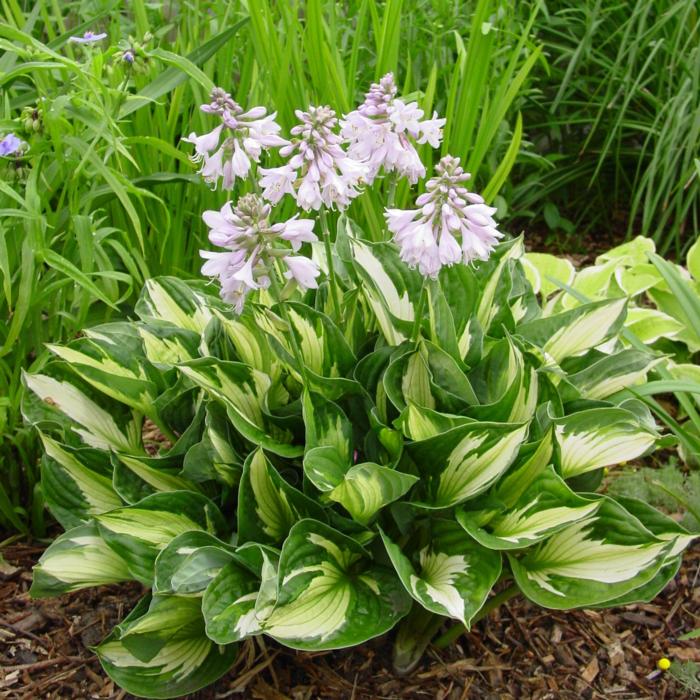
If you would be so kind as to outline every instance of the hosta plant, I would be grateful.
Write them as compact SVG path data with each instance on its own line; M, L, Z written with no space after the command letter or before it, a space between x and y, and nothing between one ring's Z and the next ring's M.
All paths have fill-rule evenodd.
M424 172L413 143L439 144L441 121L400 100L388 78L372 88L365 103L340 125L330 109L310 107L287 142L259 107L245 113L220 90L204 108L221 122L210 135L189 137L209 181L261 180L262 195L247 194L203 216L219 253L206 252L205 272L221 285L166 277L149 280L130 320L93 327L67 345L50 347L56 358L25 379L28 390L23 411L43 440L42 484L47 504L66 531L48 548L34 571L33 596L57 595L90 586L135 579L151 591L95 650L108 674L127 691L146 697L177 697L212 682L232 665L240 641L262 634L292 648L315 651L352 646L394 630L394 660L398 669L408 670L443 623L459 633L498 601L518 592L545 608L601 607L652 599L674 575L692 534L642 501L596 494L604 470L651 452L661 437L645 404L623 392L642 381L658 359L620 342L627 309L625 297L588 303L546 315L524 271L522 239L503 239L484 200L469 190L457 159L443 157L411 210L387 209L392 241L369 243L346 210L375 176L421 178ZM257 166L271 148L278 148L283 165ZM302 211L289 215L294 201Z

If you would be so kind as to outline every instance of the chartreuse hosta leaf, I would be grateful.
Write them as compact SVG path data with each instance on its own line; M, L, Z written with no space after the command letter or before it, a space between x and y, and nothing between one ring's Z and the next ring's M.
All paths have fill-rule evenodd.
M266 397L271 385L271 377L241 363L223 361L213 358L204 358L179 365L180 371L211 395L211 397L223 403L234 426L245 438L277 454L288 457L300 456L303 452L303 447L291 444L292 436L288 431L274 424L268 414Z
M622 390L645 381L648 372L663 359L656 358L647 353L632 349L627 349L610 355L602 354L597 359L587 358L578 358L566 367L568 374L568 380L578 391L581 397L589 399L604 399Z
M536 294L541 294L544 299L561 289L552 279L568 285L572 285L576 272L574 266L569 260L545 253L526 253L521 260L527 278Z
M421 499L423 505L434 508L449 507L470 499L488 489L505 472L515 459L528 433L528 425L485 423L472 423L451 430L438 436L410 444L405 450L424 476L425 491Z
M113 549L109 547L99 533L96 524L90 521L69 530L58 537L43 554L33 570L33 580L30 594L36 598L54 596L88 587L111 584L134 579L127 564Z
M140 424L130 410L98 393L91 387L69 371L62 363L54 362L44 368L43 373L24 374L24 379L27 386L39 399L54 409L59 411L76 424L72 429L89 446L105 450L112 449L129 453L137 453L141 451Z
M277 596L276 604L270 613L261 623L263 632L288 646L300 649L317 650L339 648L355 645L377 636L392 628L410 609L410 598L392 570L374 562L363 547L353 539L316 520L302 520L293 527L284 543L279 564Z
M48 507L64 528L68 529L88 520L94 515L120 507L122 501L112 484L112 468L109 455L102 451L91 448L77 448L62 444L47 435L40 433L45 452L42 462L42 491Z
M561 363L564 359L577 355L606 341L619 330L625 318L627 298L621 298L585 304L553 316L542 318L520 325L517 333L527 340L542 348L543 352L556 363Z
M362 292L370 307L382 333L389 345L398 345L408 338L415 313L414 306L417 302L423 280L416 271L410 270L401 262L392 247L386 243L370 243L351 239L353 267L362 281Z
M415 552L413 560L382 532L382 538L392 563L408 593L427 610L456 619L468 626L485 601L501 572L501 555L484 547L464 535L464 531L456 522L435 518L431 523L430 542Z
M642 342L649 345L661 338L676 338L684 329L683 324L667 314L657 309L643 307L630 307L628 312L625 324L626 328Z
M209 584L227 564L235 558L235 548L225 543L210 533L198 529L177 535L158 555L155 564L154 592L161 593L194 594L203 592Z
M323 510L319 505L284 480L267 458L262 449L258 448L250 454L245 463L239 487L238 506L238 530L239 542L253 542L276 545L282 543L294 523L304 517L312 517L324 519Z
M604 497L596 513L563 528L544 541L520 555L509 555L511 567L519 587L528 598L545 607L561 609L600 604L613 600L643 586L653 579L671 551L673 543L656 537L638 519L612 500Z
M528 487L512 508L507 509L493 508L481 510L469 510L462 508L457 511L457 519L467 532L485 547L498 550L519 549L540 541L570 524L583 519L595 513L601 501L581 497L575 494L554 471L553 467L549 466Z
M189 283L173 277L160 277L147 280L141 296L136 305L136 312L143 321L165 321L180 328L202 334L213 315L213 309L217 308L225 312L228 308L216 296L205 294L202 290L202 283Z
M213 682L229 669L237 653L236 645L220 646L207 637L199 599L180 596L156 597L151 600L150 605L143 601L132 612L95 650L106 672L122 688L137 696L155 698L178 698L195 691Z
M155 493L133 505L121 508L96 516L100 534L111 548L126 561L133 576L147 585L151 585L154 575L154 563L159 553L177 536L192 530L201 530L215 535L223 533L226 529L221 514L213 503L202 495L187 491Z
M653 447L658 435L647 427L641 424L637 416L631 412L622 408L603 407L590 409L578 412L555 421L555 436L559 454L558 462L561 475L567 479L592 470L618 464L639 457Z

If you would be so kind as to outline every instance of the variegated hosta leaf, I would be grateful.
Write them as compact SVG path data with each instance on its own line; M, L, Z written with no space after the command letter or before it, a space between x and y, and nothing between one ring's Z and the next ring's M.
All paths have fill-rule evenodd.
M355 365L355 358L341 331L328 316L304 304L297 302L284 302L289 319L305 369L306 376L314 389L333 399L349 392L359 393L360 389L353 380L347 378ZM282 313L279 317L269 309L260 306L256 311L256 321L267 334L275 354L287 367L298 381L303 382L304 378L298 365L289 329Z
M382 508L398 499L409 491L418 480L418 477L400 472L394 469L374 463L364 463L351 466L328 494L330 499L341 504L350 514L354 520L362 525L367 525ZM329 481L332 475L328 473Z
M400 260L394 248L389 243L372 243L351 239L353 267L362 281L361 289L381 331L389 345L397 346L409 337L415 313L414 305L418 300L422 283L422 279L418 272L410 269Z
M345 413L340 406L315 392L304 391L302 398L303 414L306 431L306 449L329 446L334 448L342 460L347 463L351 462L353 449L352 440L352 426Z
M122 506L122 501L112 484L112 467L108 453L91 448L75 448L61 443L44 434L40 433L45 452L41 465L42 491L47 505L53 514L66 530L89 520L92 516Z
M575 268L569 260L545 253L530 253L525 254L521 260L527 278L536 294L540 294L545 299L561 289L552 279L571 286L576 273Z
M596 513L562 529L534 547L525 551L521 556L509 555L512 570L518 585L525 595L538 604L548 608L563 609L601 604L618 598L646 584L654 578L670 552L672 544L653 535L638 519L612 500L603 497Z
M518 326L518 334L543 349L546 356L556 363L602 344L617 332L625 319L627 298L622 298L589 303L553 316L542 318Z
M279 565L277 599L275 607L261 625L264 632L282 643L293 648L315 650L342 648L358 644L384 633L393 627L410 609L410 599L393 571L372 561L363 547L351 538L318 521L302 520L294 526L284 544Z
M205 428L200 442L190 447L185 456L182 471L184 477L198 483L213 480L232 488L238 484L242 472L243 460L238 452L245 449L229 420L224 407L216 401L211 401L206 404L205 421Z
M642 524L660 540L673 542L664 562L654 577L647 583L612 601L606 601L606 607L652 601L661 592L676 574L680 566L682 558L681 553L693 540L697 538L699 533L690 533L671 518L661 513L644 502L637 499L617 496L616 500L630 513L640 520Z
M468 626L476 613L480 610L501 573L501 555L482 546L464 535L464 531L456 522L435 518L431 523L430 542L418 550L414 545L409 548L415 551L414 562L393 542L382 532L382 538L392 563L408 593L427 610L456 619Z
M158 322L154 321L149 323L139 323L135 325L143 344L143 350L149 362L163 370L167 370L180 363L199 357L198 347L201 337L194 331L176 326L166 322Z
M221 569L206 589L202 601L202 610L206 623L206 632L208 637L219 644L225 644L240 641L249 636L258 634L262 631L256 613L256 603L258 599L261 585L260 578L236 560L232 560Z
M179 475L182 467L182 458L176 455L159 457L133 456L121 454L113 456L112 460L114 465L113 484L116 491L127 503L132 504L154 493L173 491L200 491L199 486L187 479Z
M469 416L481 421L522 422L530 419L534 414L538 398L538 379L535 369L527 365L523 354L509 336L493 344L488 354L469 376L469 380L478 398L479 405L470 407L467 412Z
M438 435L459 426L475 422L473 418L454 414L448 414L421 407L408 400L407 405L395 423L401 430L406 437L414 441L421 441Z
M387 396L398 410L404 410L409 401L423 408L456 413L478 402L477 398L464 372L453 358L429 341L421 341L417 349L408 349L398 352L384 374L383 383Z
M88 587L112 584L134 579L125 561L105 543L93 521L71 529L59 536L42 555L38 563L33 570L33 578L30 594L35 598L54 596Z
M42 373L30 374L24 373L24 380L28 388L44 403L63 414L73 422L72 430L89 446L105 450L112 449L129 453L137 453L141 451L140 421L137 421L131 410L99 393L68 369L67 365L60 362L52 362L43 369ZM32 417L27 415L28 421L33 422Z
M658 436L647 427L641 424L639 418L629 411L622 408L595 408L578 412L555 421L555 435L559 450L558 464L562 476L567 479L600 468L615 465L641 456L653 446Z
M217 400L223 403L234 426L246 439L277 454L288 457L301 456L304 447L291 444L293 437L288 431L274 424L268 412L266 396L272 384L268 376L241 363L223 361L212 358L204 358L179 365L180 371Z
M291 528L300 518L309 517L324 519L323 510L319 505L284 480L267 458L262 449L258 448L250 454L245 463L239 487L238 506L238 534L240 543L249 542L277 545L282 543Z
M533 481L511 509L494 508L482 510L459 509L456 515L458 521L467 531L473 537L485 547L498 550L519 549L540 541L570 524L583 519L595 513L601 503L597 500L593 500L575 495L550 466Z
M160 392L166 387L162 377L146 360L141 339L134 324L124 323L110 323L87 330L86 337L79 338L66 345L48 345L49 349L57 356L67 362L79 376L102 393L147 415L154 415L154 403Z
M260 326L253 312L248 308L239 316L234 316L214 310L215 315L221 323L225 333L235 349L237 355L241 362L271 377L274 384L279 378L281 371L281 361L270 351L268 337Z
M114 510L96 517L100 533L109 546L126 561L133 576L147 585L151 585L154 574L154 563L157 556L175 537L189 531L200 530L216 535L224 533L226 528L223 518L217 507L203 495L185 491L155 493L132 505Z
M570 366L566 366L566 370L569 375L568 380L578 391L581 397L594 400L606 398L617 392L642 382L646 379L647 373L663 358L656 358L646 353L633 349L628 349L609 355L601 354L598 360L586 357L573 362Z
M453 429L436 437L407 445L406 451L424 476L422 483L425 489L421 505L433 508L446 508L468 500L488 489L511 465L527 435L528 425L474 423Z
M220 646L206 636L199 599L179 596L153 597L149 606L144 599L132 612L95 650L107 674L123 689L139 697L160 698L179 698L212 683L230 668L237 653L236 645Z
M235 548L225 543L209 533L199 530L195 530L178 535L158 554L155 564L154 592L161 593L193 594L203 592L209 584L234 557Z
M178 327L201 335L212 317L214 308L226 312L229 307L216 297L203 291L204 282L186 282L174 277L158 277L146 281L144 288L135 308L137 314L144 321L164 321Z
M513 261L520 259L524 253L524 247L522 237L499 245L489 260L481 265L477 271L480 286L482 290L476 316L480 327L486 334L492 326L498 326L497 319L504 321L510 316L512 324L512 315L509 306L509 299L512 288L512 273Z
M476 278L471 268L463 265L444 266L439 273L439 287L450 313L453 324L449 325L449 320L431 319L431 337L441 339L433 341L452 354L448 346L443 344L443 337L454 332L459 356L463 361L468 355L473 356L478 355L476 346L480 341L476 329L477 324L474 314L479 298L479 290ZM448 329L443 331L437 326L438 322L448 325Z

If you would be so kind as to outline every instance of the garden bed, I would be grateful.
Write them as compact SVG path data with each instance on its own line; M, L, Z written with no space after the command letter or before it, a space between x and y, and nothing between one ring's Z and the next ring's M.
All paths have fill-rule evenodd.
M454 700L470 698L526 698L551 699L590 698L625 700L646 698L683 700L694 696L669 673L655 671L657 660L665 656L677 662L700 660L697 641L681 641L677 638L698 626L700 612L700 546L696 545L687 553L678 576L653 603L610 610L563 612L541 610L517 597L475 627L474 632L444 651L430 649L420 667L405 679L394 675L389 664L390 646L385 636L356 649L312 654L285 649L268 640L245 640L233 670L212 687L188 697L206 699L233 697L298 700L316 698L438 698ZM98 643L129 610L143 592L138 584L95 588L48 600L31 600L28 594L32 567L43 549L24 542L8 546L3 553L8 565L0 576L0 698L131 698L106 677L88 646Z

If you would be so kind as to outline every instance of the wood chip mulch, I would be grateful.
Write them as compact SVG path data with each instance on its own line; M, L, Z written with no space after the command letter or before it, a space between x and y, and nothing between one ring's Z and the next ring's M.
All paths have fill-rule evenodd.
M668 672L655 671L658 658L668 657L677 662L700 662L700 646L696 641L680 641L678 637L700 626L700 545L686 553L684 565L675 580L653 603L610 610L563 613L539 609L519 597L511 600L446 650L429 649L421 665L410 676L398 677L391 670L391 638L384 637L352 650L312 654L287 650L266 639L247 640L242 646L234 668L212 687L188 697L192 699L245 698L279 700L343 699L350 700L381 699L494 700L529 698L540 700L613 700L662 699L684 700L697 696ZM0 698L31 700L38 698L121 699L132 698L105 676L89 647L98 643L127 612L142 593L140 585L132 584L83 591L54 599L34 601L28 597L32 566L43 548L16 542L2 551L6 564L0 566Z

